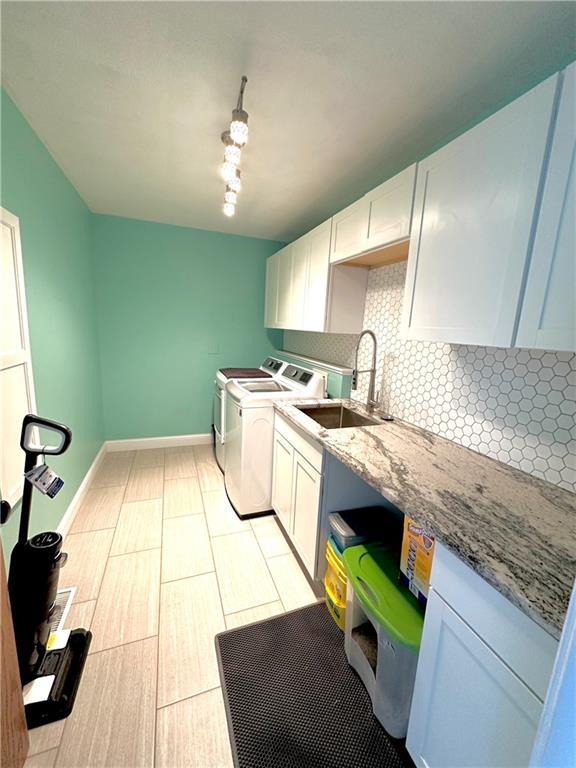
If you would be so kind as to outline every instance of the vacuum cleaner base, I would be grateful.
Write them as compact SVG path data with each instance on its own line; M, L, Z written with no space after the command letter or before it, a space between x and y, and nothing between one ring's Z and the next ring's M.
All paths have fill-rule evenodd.
M42 660L35 679L48 676L54 676L54 680L47 698L41 701L37 701L25 705L25 711L28 728L30 729L65 718L71 713L89 649L92 637L92 632L82 629L75 629L70 632L68 642L63 648L47 652Z

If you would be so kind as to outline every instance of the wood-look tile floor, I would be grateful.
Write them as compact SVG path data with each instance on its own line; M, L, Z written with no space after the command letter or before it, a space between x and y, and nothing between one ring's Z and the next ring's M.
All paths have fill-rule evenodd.
M76 599L69 613L67 626L91 628L94 637L73 713L67 720L30 731L30 751L25 768L91 768L231 768L232 764L213 635L311 603L316 600L274 517L245 521L238 520L223 491L223 479L209 446L107 454L76 516L65 546L70 558L61 575L61 585L76 585Z

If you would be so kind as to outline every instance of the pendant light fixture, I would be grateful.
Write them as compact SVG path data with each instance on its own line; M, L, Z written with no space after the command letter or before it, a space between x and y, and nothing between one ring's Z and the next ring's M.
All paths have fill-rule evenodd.
M243 96L247 80L247 76L242 76L238 99L236 107L232 112L232 119L229 129L221 134L221 139L224 145L224 161L220 170L220 174L226 184L225 198L222 212L229 217L234 216L238 193L241 189L240 172L240 167L242 149L248 140L248 114L243 108Z

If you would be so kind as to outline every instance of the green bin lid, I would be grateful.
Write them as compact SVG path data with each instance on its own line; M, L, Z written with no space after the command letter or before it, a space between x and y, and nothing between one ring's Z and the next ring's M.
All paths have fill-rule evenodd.
M418 651L422 631L424 611L414 596L398 583L398 569L397 556L381 544L369 543L345 549L343 555L346 572L356 595L365 608L387 632L390 636L404 646Z

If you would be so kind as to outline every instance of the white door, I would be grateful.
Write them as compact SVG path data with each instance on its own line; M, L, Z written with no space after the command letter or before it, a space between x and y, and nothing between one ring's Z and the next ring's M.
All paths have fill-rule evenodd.
M272 505L282 525L288 534L292 535L292 481L294 452L292 446L275 430L274 435L273 460L272 501Z
M408 751L418 768L525 768L528 764L543 704L479 637L432 589L428 600L406 743Z
M310 575L314 577L318 539L321 475L298 452L294 451L293 485L292 490L293 524L293 541Z
M576 64L572 64L563 74L561 97L530 267L515 346L556 350L576 351L576 92Z
M303 330L323 332L325 328L327 300L329 287L329 268L331 221L330 219L313 230L305 236L308 246L308 266L306 292L305 297Z
M406 338L491 346L510 346L512 342L553 108L558 76L554 76L418 164L418 170L403 312L403 331Z
M368 227L368 213L369 209L367 197L363 197L337 214L332 219L332 230L330 256L330 262L337 262L362 252L367 247L366 243Z
M304 313L306 290L308 279L308 253L309 249L307 235L300 238L292 244L291 248L292 258L292 271L290 308L287 321L287 328L296 329L303 329L304 323Z
M367 240L366 247L370 249L387 245L410 237L410 231L416 175L416 164L414 164L367 194L369 209Z
M273 328L276 327L278 291L278 274L279 254L274 254L267 259L266 268L265 301L265 327Z
M287 328L290 318L292 295L292 246L290 245L278 252L278 291L276 321L277 327L282 328Z
M25 415L36 411L31 360L18 218L4 209L0 209L2 232L0 287L0 477L1 497L12 505L21 498L24 455L19 445L22 420Z

